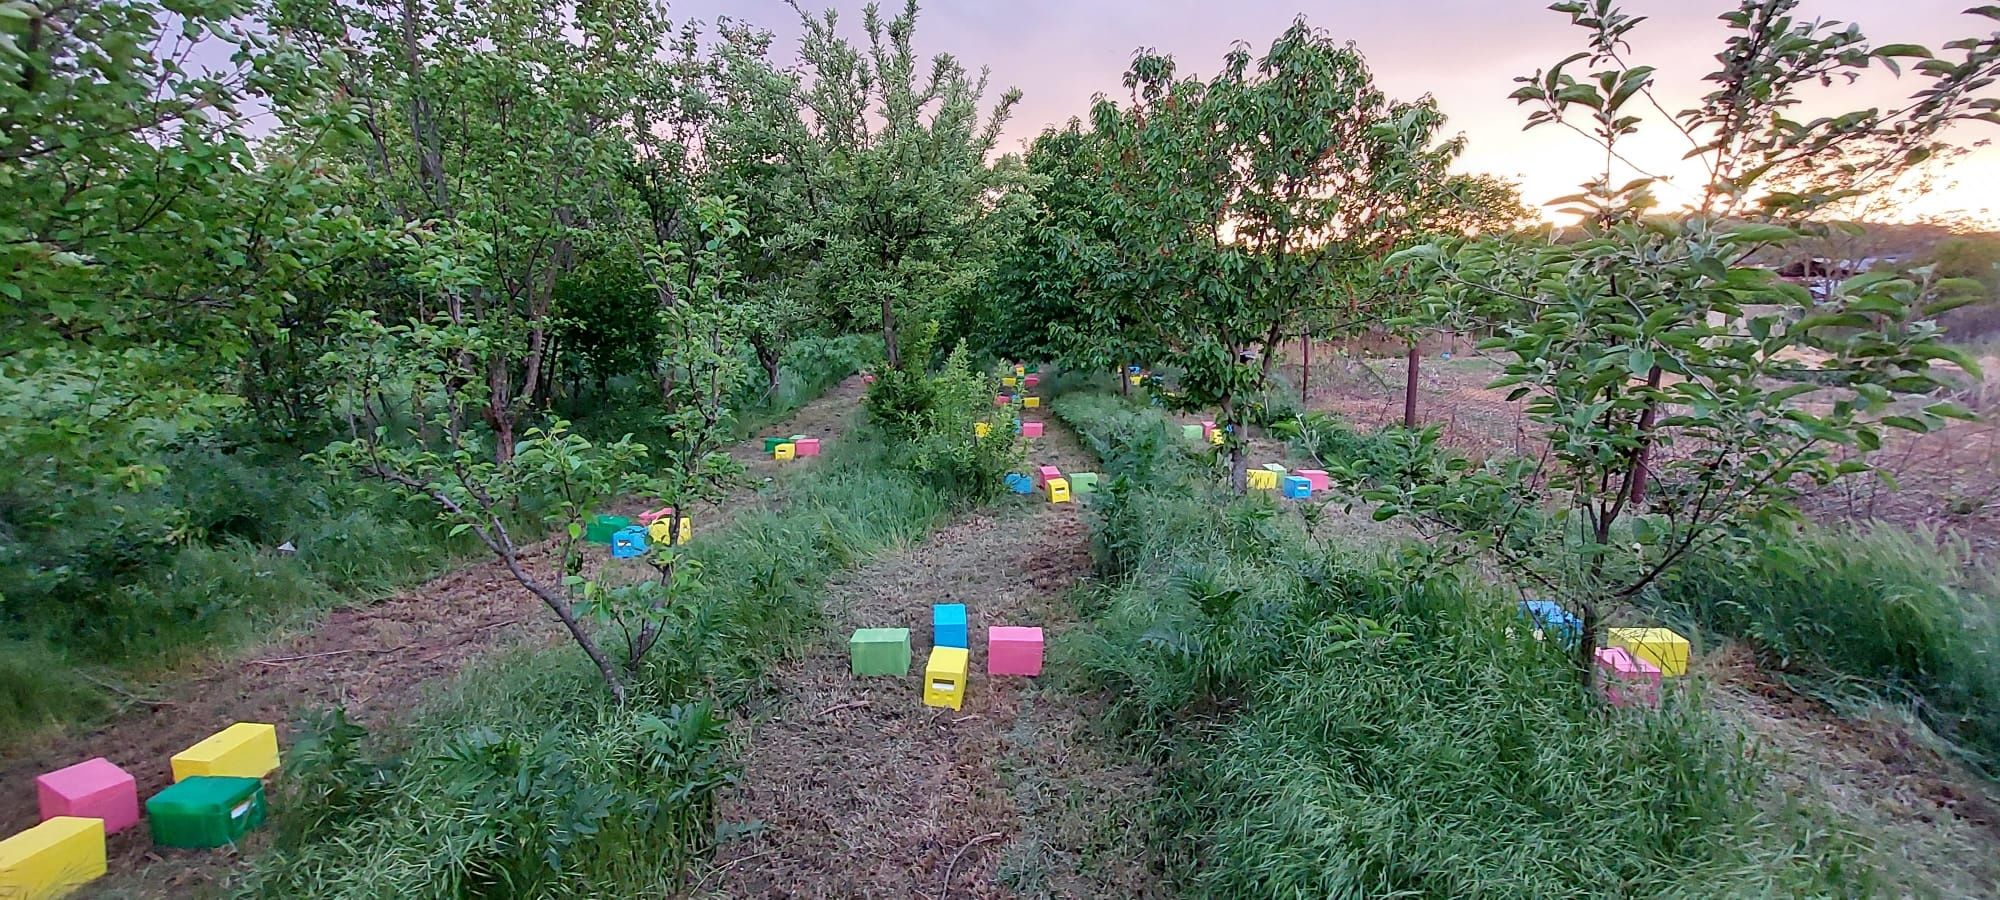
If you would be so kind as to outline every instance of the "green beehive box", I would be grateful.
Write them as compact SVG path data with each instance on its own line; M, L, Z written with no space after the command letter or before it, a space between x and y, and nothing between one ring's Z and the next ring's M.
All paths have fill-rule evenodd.
M1073 493L1080 494L1090 494L1096 492L1099 484L1100 476L1096 473L1084 472L1082 473L1072 473L1067 476L1070 487Z
M850 640L851 672L857 676L907 676L911 661L910 633L907 628L856 629Z
M1202 426L1198 424L1188 424L1182 426L1183 436L1185 440L1198 442L1203 439L1204 433Z
M794 439L787 437L766 437L764 440L764 455L769 456L773 453L779 445L792 442Z
M589 543L611 544L616 532L633 525L627 517L601 515L594 518L586 528L585 537Z
M262 781L252 778L209 776L191 776L166 788L146 801L146 812L154 843L160 846L193 849L215 848L233 843L263 822L268 812Z

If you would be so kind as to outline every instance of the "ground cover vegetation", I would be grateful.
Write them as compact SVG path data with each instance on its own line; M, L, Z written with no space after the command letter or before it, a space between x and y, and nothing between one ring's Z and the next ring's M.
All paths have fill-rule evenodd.
M737 770L726 724L774 661L809 640L831 574L1001 494L1024 460L997 364L1042 360L1072 385L1135 365L1164 376L1056 404L1097 451L1108 478L1090 502L1095 583L1077 595L1085 628L1056 641L1127 753L1158 772L1146 800L1163 838L1146 850L1180 890L1208 896L1871 895L1925 891L1877 836L1816 805L1773 799L1759 745L1688 686L1653 713L1608 714L1589 688L1604 626L1648 616L1747 641L1773 671L1890 695L1975 766L2000 753L1994 576L1925 536L1846 535L1801 522L1794 500L1870 470L1870 451L1973 413L1941 395L1978 365L1942 324L1989 293L1993 266L1975 241L1940 248L1933 264L1854 274L1817 295L1760 264L1838 232L1853 211L1999 119L2000 31L1926 49L1806 16L1800 0L1739 0L1695 106L1669 113L1635 52L1645 21L1611 0L1557 2L1582 49L1517 81L1529 126L1568 129L1603 149L1606 169L1562 202L1573 228L1533 226L1513 185L1452 170L1464 146L1431 97L1390 98L1358 48L1300 19L1265 45L1237 44L1207 76L1153 51L1136 52L1119 91L1012 157L996 151L1020 97L949 55L918 54L916 0L848 22L798 3L795 61L754 24L674 22L661 5L225 0L0 1L0 458L0 656L0 735L143 703L129 684L328 607L397 589L471 555L492 559L543 606L545 631L470 669L407 719L366 732L333 710L303 730L279 789L277 834L237 887L269 896L602 896L674 893L730 830L714 812ZM750 488L733 444L860 369L871 371L863 424L718 536L653 543L636 563L600 566L588 525L618 503L695 508ZM1476 335L1523 414L1530 452L1471 458L1418 427L1419 344L1433 330ZM1275 371L1283 346L1346 336L1409 348L1402 426L1367 435L1305 412ZM1333 489L1294 513L1246 490L1262 430L1324 465ZM1682 208L1626 152L1655 129L1682 139L1702 178ZM1533 596L1577 610L1580 641L1540 641L1513 608ZM1846 84L1900 75L1897 104L1807 116ZM1188 447L1173 417L1213 418L1221 444ZM1338 539L1345 515L1382 524L1357 546ZM2000 8L1979 7L1963 21L1989 32ZM525 548L547 541L555 566L530 565Z

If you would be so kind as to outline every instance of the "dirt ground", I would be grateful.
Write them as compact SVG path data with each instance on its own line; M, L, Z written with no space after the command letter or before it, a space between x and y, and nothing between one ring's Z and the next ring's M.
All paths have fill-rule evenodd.
M1892 432L1870 462L1895 476L1893 482L1869 477L1852 477L1804 498L1800 506L1816 519L1831 523L1883 522L1932 530L1949 539L1963 540L1976 554L1989 556L2000 549L2000 411L1969 395L1961 399L1986 413L1980 421L1955 423L1927 435ZM1499 371L1494 362L1476 355L1462 341L1449 361L1441 357L1453 347L1444 342L1424 360L1419 372L1419 416L1423 423L1441 426L1441 441L1476 457L1499 453L1525 454L1536 444L1520 403L1508 403L1503 392L1484 387ZM1335 412L1364 429L1402 421L1406 364L1401 357L1355 358L1329 345L1315 350L1308 409ZM1299 383L1300 367L1288 357L1276 369L1293 386Z
M1707 655L1697 670L1709 686L1708 703L1757 735L1772 777L1766 795L1776 802L1815 797L1851 820L1841 824L1871 843L1899 892L1961 897L2000 896L2000 805L1991 787L1923 738L1923 730L1884 709L1840 711L1775 681L1758 669L1749 649L1736 644Z
M1037 496L1013 499L972 513L904 552L883 558L835 583L826 597L827 629L813 651L774 674L777 695L746 730L746 768L738 788L724 797L718 820L749 834L719 848L713 868L698 877L694 895L773 898L1113 897L1149 896L1157 891L1137 845L1119 858L1096 851L1107 830L1130 831L1116 798L1142 796L1144 773L1106 764L1092 754L1090 702L1055 688L1062 672L1052 665L1039 679L985 676L982 635L989 624L1039 625L1054 635L1067 623L1063 594L1089 573L1087 530L1079 504L1050 505ZM925 707L919 698L921 669L931 649L930 606L935 603L967 604L973 663L966 703L960 711ZM850 675L845 641L856 627L910 627L913 671L904 678L857 678ZM1032 445L1029 461L1078 472L1094 465L1069 432L1051 423L1047 437Z
M350 717L366 725L407 712L435 683L508 642L560 640L562 627L497 561L480 561L374 604L336 609L302 631L277 637L246 652L173 677L119 716L86 734L58 733L10 750L0 763L0 835L31 826L38 818L33 780L36 775L93 756L105 756L135 775L142 799L171 783L170 756L235 721L272 722L280 727L281 745L295 719L308 711L344 705ZM864 386L856 376L767 430L767 434L807 434L836 439L859 405ZM697 538L766 501L756 484L776 474L778 464L763 456L761 438L731 448L749 470L751 481L721 502L695 511ZM129 872L155 856L144 826L111 837L109 847L112 872ZM548 578L558 562L550 545L536 545L522 554L526 569ZM643 505L635 499L615 512L634 513Z

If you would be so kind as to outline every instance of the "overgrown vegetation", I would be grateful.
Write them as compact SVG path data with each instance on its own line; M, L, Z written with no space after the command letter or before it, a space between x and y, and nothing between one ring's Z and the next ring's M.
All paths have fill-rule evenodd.
M582 657L526 647L484 663L407 724L370 736L337 718L326 719L292 756L276 808L283 810L278 846L258 865L251 892L274 897L488 896L647 896L678 890L691 861L719 838L711 815L715 792L730 782L735 765L723 726L730 706L756 687L767 665L813 636L821 590L830 576L879 549L918 537L954 503L919 477L884 464L881 449L836 450L814 471L785 481L782 511L759 512L695 542L686 555L706 573L698 589L681 596L623 705L602 690L597 673Z
M1059 401L1056 411L1102 448L1113 481L1099 499L1094 536L1104 587L1085 596L1089 627L1060 646L1114 702L1117 728L1167 776L1153 804L1167 832L1155 848L1185 891L1208 896L1464 896L1867 894L1894 883L1874 868L1866 842L1759 799L1760 768L1741 737L1702 709L1698 690L1676 696L1661 713L1610 715L1576 685L1560 648L1534 640L1506 598L1459 570L1423 575L1399 553L1359 554L1311 533L1264 498L1232 499L1171 440L1162 418L1098 396Z
M1778 671L1803 677L1839 693L1863 692L1909 708L1939 735L1966 750L1968 759L1993 774L2000 759L2000 585L1986 560L1978 560L1962 545L1931 535L1880 527L1857 532L1802 526L1770 532L1700 555L1660 589L1656 602L1663 613L1719 634L1746 640Z

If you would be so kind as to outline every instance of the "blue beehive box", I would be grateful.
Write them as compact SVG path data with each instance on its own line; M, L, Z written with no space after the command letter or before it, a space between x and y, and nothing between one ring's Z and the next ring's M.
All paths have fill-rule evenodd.
M1008 473L1005 478L1006 485L1013 493L1027 495L1034 493L1034 487L1032 479L1028 475L1017 473Z
M648 550L648 531L646 527L632 526L621 529L613 534L610 546L612 558L627 559L641 557Z
M1582 628L1580 620L1559 604L1548 600L1527 600L1519 604L1520 613L1535 622L1537 628L1545 632L1553 632L1562 643L1571 644L1580 636Z
M969 648L966 609L963 604L935 604L933 609L934 647Z
M1281 484L1282 495L1288 499L1309 499L1312 491L1311 480L1298 476L1287 476L1282 479Z

